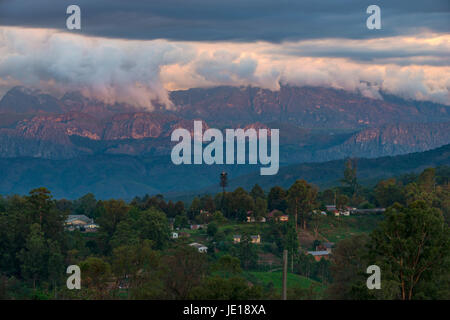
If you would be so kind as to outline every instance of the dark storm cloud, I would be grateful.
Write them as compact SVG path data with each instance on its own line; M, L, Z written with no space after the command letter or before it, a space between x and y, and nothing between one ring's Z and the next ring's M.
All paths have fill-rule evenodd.
M321 38L351 38L356 39L414 34L423 31L448 32L450 28L449 0L418 1L332 0L323 1L317 0L300 1L284 0L156 0L149 1L135 0L130 1L106 0L33 0L0 0L0 25L9 26L20 26L65 29L66 9L69 4L78 4L82 9L82 34L117 38L140 39L152 39L161 38L173 40L212 41L253 41L262 40L274 42ZM367 17L366 9L371 3L381 6L382 30L368 30L365 25Z
M384 64L389 63L394 63L400 65L409 65L413 64L418 65L450 66L450 57L448 51L448 47L444 44L432 46L422 44L420 47L415 42L410 44L400 41L395 38L389 39L379 40L375 43L359 42L352 41L338 40L331 42L306 41L297 43L287 43L281 48L276 48L267 53L281 54L302 57L317 57L346 58L361 62Z

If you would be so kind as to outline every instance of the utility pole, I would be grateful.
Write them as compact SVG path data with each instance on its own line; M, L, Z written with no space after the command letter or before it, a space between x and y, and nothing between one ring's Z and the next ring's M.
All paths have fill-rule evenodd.
M226 188L228 184L228 179L227 174L224 170L220 175L220 186L221 186L223 191L222 195L222 199L221 208L223 214L224 212L224 208L225 192L225 188Z
M288 255L288 251L285 249L284 248L283 255L283 274L282 293L282 300L287 300L287 273Z

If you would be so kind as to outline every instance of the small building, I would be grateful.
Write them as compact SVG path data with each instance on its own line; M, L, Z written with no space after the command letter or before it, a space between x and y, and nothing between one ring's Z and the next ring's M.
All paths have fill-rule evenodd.
M69 215L66 220L65 223L65 228L70 231L73 231L77 229L82 231L85 232L86 230L90 230L86 232L93 232L97 231L98 227L99 226L94 223L93 219L90 218L84 215Z
M251 243L257 244L261 243L261 240L260 235L252 235L251 238Z
M343 210L345 211L341 211L340 214L344 216L350 216L350 211L348 210Z
M179 234L176 232L172 232L172 239L178 239L179 238Z
M336 205L326 205L325 208L326 206L326 211L332 212L336 210Z
M328 251L330 254L332 251L333 246L334 248L334 243L332 242L325 242L321 244L316 246L316 251Z
M265 223L267 218L263 217L256 218L252 216L247 216L247 222L249 223L260 222Z
M207 253L208 247L204 246L203 244L197 243L195 243L195 242L188 245L195 248L199 251L197 252L203 253Z
M191 230L197 230L201 228L201 225L199 224L191 224L190 227Z
M91 223L84 226L84 231L87 232L97 232L97 231L99 227L98 225L94 223Z
M241 235L234 235L233 238L233 243L240 243L241 239Z
M289 220L289 216L284 214L284 213L276 209L273 210L267 214L267 218L276 221L280 221L284 222ZM265 222L265 219L264 220Z
M65 222L66 225L81 226L81 225L83 226L90 223L93 223L93 219L90 218L84 215L69 215Z
M332 248L333 248L335 244L332 242L325 242L324 241L323 246L326 248L324 249L330 253L332 252Z
M250 223L256 222L256 219L253 214L253 211L247 211L247 222Z
M312 255L316 261L320 261L322 258L327 259L329 258L329 254L331 253L325 250L323 251L308 251L308 254Z

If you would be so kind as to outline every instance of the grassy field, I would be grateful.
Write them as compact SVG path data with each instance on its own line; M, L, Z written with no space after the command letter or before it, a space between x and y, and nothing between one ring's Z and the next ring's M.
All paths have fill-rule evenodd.
M319 233L325 237L330 241L334 242L338 242L351 236L363 233L368 233L372 231L382 219L382 216L376 215L371 216L367 215L368 216L362 216L340 217L339 218L333 217L328 217L320 224L319 229Z
M245 277L252 282L258 282L263 285L267 285L272 281L274 288L281 291L282 287L282 271L266 272L254 271L244 272ZM306 289L313 285L317 285L317 290L321 291L324 289L319 282L310 279L296 274L288 273L287 282L288 288L299 288Z

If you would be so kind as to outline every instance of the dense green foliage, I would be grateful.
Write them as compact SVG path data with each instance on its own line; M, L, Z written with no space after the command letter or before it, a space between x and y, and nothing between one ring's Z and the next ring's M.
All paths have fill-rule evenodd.
M242 188L194 198L191 203L166 201L161 195L138 197L129 202L115 199L104 201L95 199L94 195L88 194L77 200L54 199L46 188L33 189L27 196L0 197L0 299L280 299L280 273L282 252L285 248L289 254L289 283L288 298L293 299L449 299L450 256L448 167L430 168L417 175L406 175L378 182L373 189L359 185L355 162L347 161L341 186L321 191L304 180L296 180L288 190L276 185L267 193L257 184L248 192ZM68 231L64 223L69 214L85 215L95 220L99 227L97 232ZM382 206L388 209L383 213L361 213L347 217L321 213L329 203L345 209L347 205L365 209ZM382 290L368 290L366 286L366 267L375 264L382 269ZM82 290L66 289L66 268L70 265L81 266ZM329 258L316 259L306 251L315 250L330 240L337 243ZM201 253L188 243L197 242L208 247L208 253ZM280 221L281 215L288 215L289 221ZM172 238L172 232L178 232L179 238ZM190 224L201 226L191 230Z

